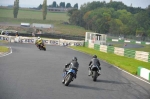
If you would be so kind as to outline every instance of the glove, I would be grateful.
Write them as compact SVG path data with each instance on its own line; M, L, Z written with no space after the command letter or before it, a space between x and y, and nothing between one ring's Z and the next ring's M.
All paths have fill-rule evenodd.
M68 65L66 63L65 67L66 69Z
M66 69L64 67L63 72L66 72Z
M87 68L91 70L91 66L90 66Z
M99 65L99 70L101 70L101 67Z

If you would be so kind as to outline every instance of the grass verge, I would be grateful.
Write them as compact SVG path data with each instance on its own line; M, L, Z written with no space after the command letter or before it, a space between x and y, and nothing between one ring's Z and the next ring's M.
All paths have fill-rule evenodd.
M137 74L137 70L139 66L141 66L145 68L150 69L150 63L139 61L131 58L123 57L125 56L120 56L113 54L101 52L96 50L84 47L70 47L72 48L79 51L92 55L96 54L100 60L103 60L111 64L123 69L124 70L130 73L135 75Z
M0 52L9 52L9 48L8 48L4 46L0 46Z

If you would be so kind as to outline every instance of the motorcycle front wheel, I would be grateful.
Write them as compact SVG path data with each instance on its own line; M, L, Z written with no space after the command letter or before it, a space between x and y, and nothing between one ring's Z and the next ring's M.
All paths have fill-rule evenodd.
M68 86L72 80L72 78L73 78L71 74L68 74L65 78L65 84L64 82L65 86Z

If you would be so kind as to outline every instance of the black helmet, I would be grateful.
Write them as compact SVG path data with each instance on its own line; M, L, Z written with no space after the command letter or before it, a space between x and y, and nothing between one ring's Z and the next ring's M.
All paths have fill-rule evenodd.
M77 61L77 58L75 57L73 57L72 61Z
M93 58L97 58L97 56L95 55L93 55Z

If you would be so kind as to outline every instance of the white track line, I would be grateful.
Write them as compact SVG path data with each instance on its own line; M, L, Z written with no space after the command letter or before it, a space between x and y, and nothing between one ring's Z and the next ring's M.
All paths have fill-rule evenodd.
M10 51L9 53L5 53L1 55L0 56L1 57L2 57L12 54L12 50L11 47L9 47Z
M106 62L106 61L103 60L103 62L104 62L111 65L124 72L140 80L148 84L150 84L150 82L149 82L138 77L122 69L116 66ZM81 52L87 54L87 53L80 51L77 52ZM71 49L77 51L77 50L70 48ZM69 48L69 47L68 46L68 48ZM89 54L88 53L88 55L89 55Z

